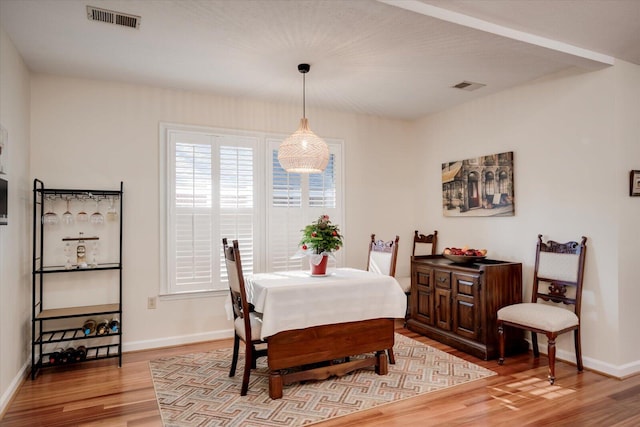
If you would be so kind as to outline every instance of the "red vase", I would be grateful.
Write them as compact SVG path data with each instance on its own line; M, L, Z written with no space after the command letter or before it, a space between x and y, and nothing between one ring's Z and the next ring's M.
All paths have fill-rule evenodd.
M328 256L327 255L323 255L321 261L318 265L316 265L310 260L311 274L314 275L325 275L326 273L328 260Z

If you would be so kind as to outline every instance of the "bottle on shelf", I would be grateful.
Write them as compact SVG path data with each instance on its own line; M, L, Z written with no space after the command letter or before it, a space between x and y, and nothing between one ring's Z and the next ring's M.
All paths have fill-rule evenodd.
M109 320L105 319L103 319L97 323L96 330L96 335L107 335L109 332Z
M86 255L86 248L85 243L83 239L83 232L79 232L79 238L76 249L77 259L77 264L78 268L87 268Z
M49 364L54 365L61 364L62 362L64 352L65 352L64 348L60 347L53 352L49 354Z
M95 320L93 319L89 319L84 322L84 323L82 328L85 336L93 335L96 331L97 324Z
M118 316L114 316L110 321L108 326L109 328L109 332L112 333L118 333L120 328L120 323L119 318Z
M69 362L69 354L68 354L66 349L61 349L60 356L58 361L57 364L65 364Z
M63 357L63 363L73 363L75 360L75 351L74 347L70 347L65 350Z
M87 350L85 346L78 346L75 351L74 355L74 359L77 363L78 362L86 360L87 356Z

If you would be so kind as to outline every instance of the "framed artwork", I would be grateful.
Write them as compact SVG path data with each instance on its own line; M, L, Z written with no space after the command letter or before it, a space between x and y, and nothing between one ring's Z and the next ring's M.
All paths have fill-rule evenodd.
M513 151L479 157L444 163L442 165L442 199L444 216L466 217L473 216L514 216L514 180Z
M631 171L630 172L630 196L640 196L640 170L633 170Z

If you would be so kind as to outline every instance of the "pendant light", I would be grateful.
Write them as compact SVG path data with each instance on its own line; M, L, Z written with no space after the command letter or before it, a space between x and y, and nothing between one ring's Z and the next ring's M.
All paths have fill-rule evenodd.
M297 131L283 141L279 146L278 157L280 164L287 172L296 173L320 173L325 169L328 163L329 155L329 150L325 141L310 130L306 116L305 95L305 74L309 72L310 68L310 64L298 64L298 70L303 76L303 117L300 122L300 125Z

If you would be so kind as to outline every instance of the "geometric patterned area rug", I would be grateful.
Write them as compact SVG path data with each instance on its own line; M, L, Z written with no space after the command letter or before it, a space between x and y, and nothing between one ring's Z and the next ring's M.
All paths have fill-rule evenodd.
M383 376L377 375L372 368L358 370L339 378L335 377L320 381L312 381L284 386L283 399L271 400L268 395L268 370L265 358L259 358L256 370L251 371L249 389L247 396L240 396L240 390L244 360L241 352L235 377L228 378L232 352L231 348L192 354L162 358L149 362L156 394L165 427L190 427L237 426L248 427L271 426L297 426L308 425L423 394L495 375L494 372L396 333L394 349L396 365L389 364L389 373Z

